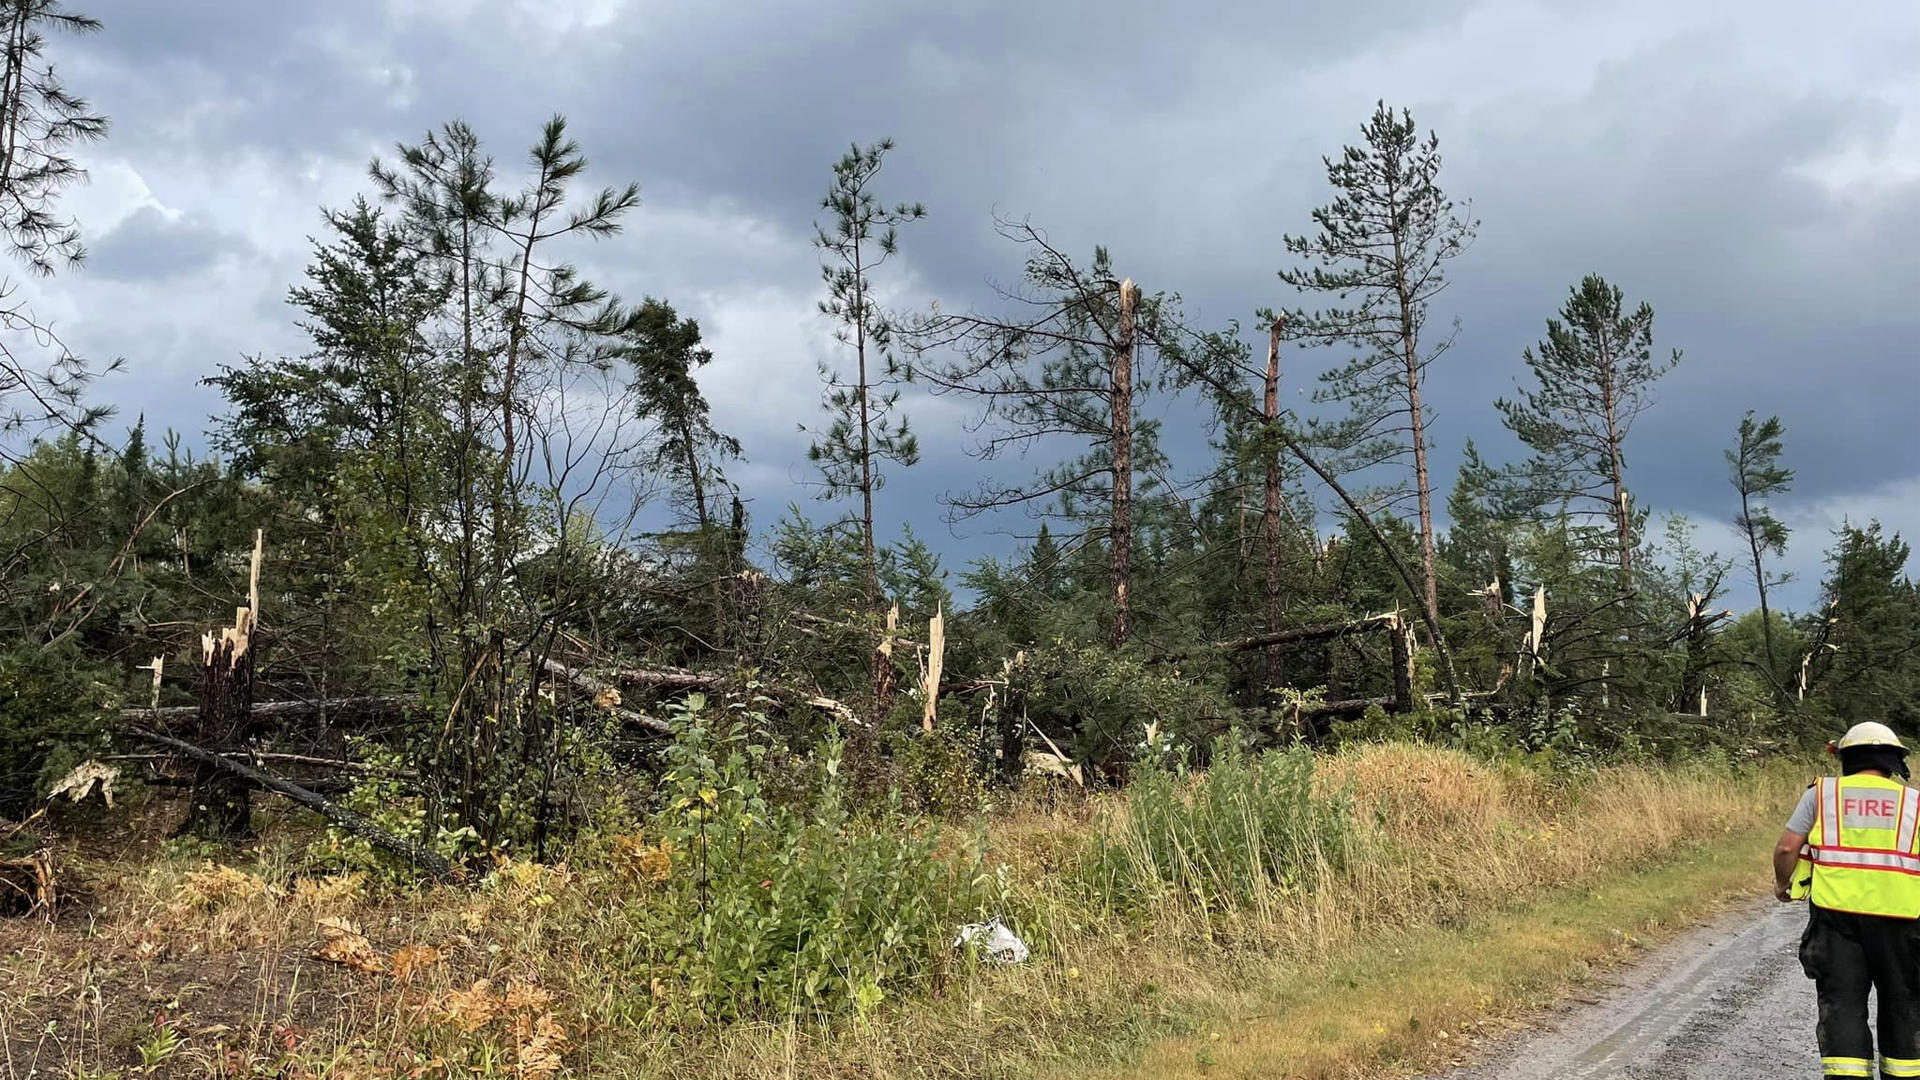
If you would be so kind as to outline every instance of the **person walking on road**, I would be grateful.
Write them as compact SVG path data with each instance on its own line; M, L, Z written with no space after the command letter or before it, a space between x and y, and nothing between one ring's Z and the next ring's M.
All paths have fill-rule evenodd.
M1920 826L1920 793L1899 781L1910 778L1905 747L1891 729L1880 723L1855 724L1828 750L1839 757L1842 776L1825 778L1810 786L1786 826L1773 855L1777 900L1810 900L1810 915L1799 953L1806 975L1815 981L1818 1001L1817 1039L1825 1078L1874 1078L1875 1038L1868 1019L1869 992L1877 993L1880 1078L1920 1078Z

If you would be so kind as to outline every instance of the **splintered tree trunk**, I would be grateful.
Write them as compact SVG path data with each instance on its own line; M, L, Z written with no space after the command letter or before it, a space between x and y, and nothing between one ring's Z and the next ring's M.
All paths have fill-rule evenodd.
M217 754L242 753L253 735L252 711L254 659L251 647L251 610L242 607L237 613L234 627L223 630L218 639L209 633L203 639L203 661L199 710L192 742ZM243 778L204 762L196 766L189 812L178 833L218 841L241 839L251 836L250 786Z
M1632 562L1633 553L1631 501L1624 484L1623 433L1620 429L1618 396L1615 380L1615 359L1610 336L1603 335L1601 344L1602 358L1600 385L1611 488L1611 513L1615 526L1620 593L1624 596L1633 591Z
M887 716L891 709L897 686L897 675L893 660L893 649L899 627L900 608L896 602L888 611L880 639L874 650L874 712L869 722L877 724Z
M245 751L256 733L253 705L254 666L260 571L264 547L264 531L257 531L250 572L248 605L237 609L233 625L202 637L203 663L199 706L193 743L219 756ZM251 837L250 785L245 779L204 760L196 768L188 815L178 831L210 840L230 840Z
M1025 688L1019 672L1025 665L1025 653L1021 652L1004 663L1005 692L1000 704L997 720L998 736L996 752L1000 783L1010 788L1018 784L1024 768L1026 713L1027 704Z
M1677 711L1683 711L1693 706L1704 692L1707 656L1710 643L1709 626L1705 598L1698 593L1689 597L1689 614L1685 656Z
M1130 279L1120 282L1118 331L1112 359L1111 385L1112 497L1110 534L1111 580L1113 614L1111 645L1115 650L1124 647L1130 636L1131 473L1133 367L1135 339L1135 308L1139 291Z
M1392 711L1396 713L1410 713L1414 707L1413 687L1415 643L1411 624L1400 618L1397 613L1388 628L1392 655L1393 698Z
M1281 475L1278 446L1269 442L1262 453L1265 460L1263 520L1263 536L1265 548L1265 629L1269 635L1279 632L1282 614L1280 522L1281 512ZM1264 383L1263 415L1269 429L1279 421L1279 348L1284 319L1276 319L1271 326L1268 359ZM1264 652L1264 685L1270 690L1280 685L1283 674L1281 646L1271 645Z

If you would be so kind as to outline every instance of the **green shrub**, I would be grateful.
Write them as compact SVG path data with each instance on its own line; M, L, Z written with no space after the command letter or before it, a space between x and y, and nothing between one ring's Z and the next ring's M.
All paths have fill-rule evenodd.
M1169 901L1189 903L1209 912L1257 903L1276 893L1287 895L1310 890L1320 870L1344 865L1352 836L1349 801L1344 795L1330 797L1315 793L1313 753L1301 747L1254 754L1228 738L1218 741L1208 770L1188 775L1183 769L1153 766L1136 773L1124 811L1109 818L1082 865L1085 882L1115 909L1146 909Z
M856 821L849 812L837 739L822 748L823 789L805 812L768 803L756 778L768 752L745 734L759 717L738 707L716 717L702 695L694 695L677 713L664 790L665 802L651 829L665 858L663 896L637 896L620 910L627 921L625 967L649 973L658 983L648 1007L713 1019L766 1018L865 1010L932 975L957 924L977 917L990 884L976 848L958 857L942 851L932 824L898 810L872 825Z

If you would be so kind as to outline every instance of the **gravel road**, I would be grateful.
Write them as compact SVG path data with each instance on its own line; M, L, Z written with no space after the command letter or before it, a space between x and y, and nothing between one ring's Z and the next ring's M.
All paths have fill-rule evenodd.
M1616 1078L1658 1078L1664 1080L1815 1077L1821 1073L1813 1038L1815 1007L1812 985L1800 968L1796 951L1807 913L1804 905L1746 906L1658 951L1646 961L1615 974L1612 987L1599 990L1536 1029L1496 1044L1478 1066L1443 1074L1437 1080L1612 1080Z

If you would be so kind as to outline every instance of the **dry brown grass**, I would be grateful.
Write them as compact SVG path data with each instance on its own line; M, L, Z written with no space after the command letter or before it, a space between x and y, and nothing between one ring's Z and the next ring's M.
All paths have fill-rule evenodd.
M0 928L0 1080L24 1078L29 1053L41 1075L407 1077L492 1075L714 1078L1014 1076L1124 1064L1155 1039L1202 1030L1215 1017L1258 1017L1300 1005L1299 991L1362 955L1377 958L1382 935L1468 927L1568 884L1603 881L1665 861L1692 840L1738 838L1785 812L1804 770L1791 764L1737 774L1621 765L1577 777L1546 776L1423 746L1381 745L1347 751L1324 761L1320 783L1353 796L1361 854L1343 871L1323 867L1312 886L1207 916L1176 903L1147 914L1110 914L1075 881L1076 855L1104 812L1124 812L1124 802L1006 814L992 824L990 860L1005 865L1013 915L1039 948L1030 964L1003 970L952 964L925 993L825 1027L801 1020L705 1027L660 1023L655 988L634 977L607 912L653 901L658 891L620 855L558 869L511 864L478 888L391 892L360 879L299 879L272 858L242 870L163 860L94 867L100 887L91 911ZM349 930L363 935L376 960L353 967L315 957ZM140 1061L170 1027L177 1045L149 1068Z

